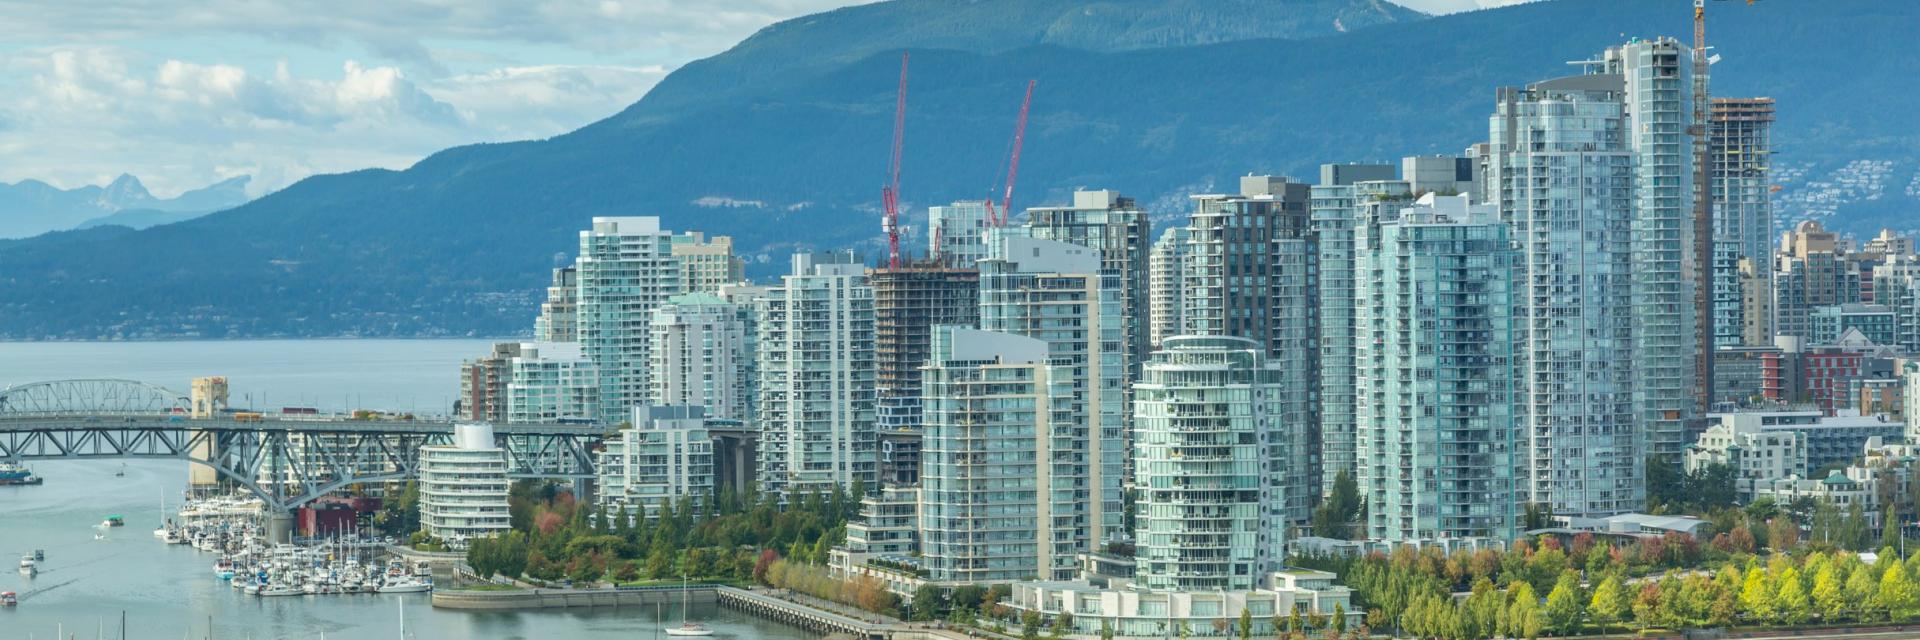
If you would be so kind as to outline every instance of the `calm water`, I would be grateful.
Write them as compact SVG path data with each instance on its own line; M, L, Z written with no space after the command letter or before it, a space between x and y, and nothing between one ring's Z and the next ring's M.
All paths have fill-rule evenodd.
M110 342L44 343L0 342L0 386L31 382L83 378L122 378L151 383L182 393L189 392L191 378L218 375L228 376L232 406L271 409L289 406L314 407L330 411L366 408L446 415L458 395L458 366L462 360L487 354L492 340L264 340L254 341Z
M103 624L106 638L118 638L119 615L125 611L130 639L207 638L210 617L214 638L267 638L368 640L399 637L402 601L409 635L423 640L472 638L482 640L652 639L656 628L651 609L584 609L497 613L469 613L432 610L425 594L350 595L260 598L241 595L212 576L213 556L184 547L164 545L150 535L159 520L161 498L175 499L184 488L186 464L168 461L129 461L125 477L116 477L117 461L31 463L47 483L37 487L0 487L0 590L21 593L20 607L0 611L0 639L55 638L61 627L75 638L92 638ZM133 343L0 343L0 384L81 377L119 377L143 380L184 392L191 376L229 375L236 406L244 394L265 394L264 406L372 407L426 411L451 405L458 361L486 352L488 341L325 340L300 341ZM816 638L813 634L721 609L696 607L693 616L708 621L723 638L781 640ZM34 549L47 551L40 575L29 580L13 570L17 557ZM110 513L126 516L127 526L110 530L108 540L94 540L92 527Z

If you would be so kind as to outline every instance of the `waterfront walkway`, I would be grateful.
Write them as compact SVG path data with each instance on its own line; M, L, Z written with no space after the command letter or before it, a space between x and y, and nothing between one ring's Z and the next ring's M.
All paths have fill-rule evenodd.
M776 597L773 592L752 591L731 587L717 587L718 604L820 633L845 633L864 639L879 640L892 637L893 632L905 628L899 621L863 612L841 613L848 608L810 598L811 602L797 600L798 594L784 593L782 597ZM864 614L854 618L853 613Z

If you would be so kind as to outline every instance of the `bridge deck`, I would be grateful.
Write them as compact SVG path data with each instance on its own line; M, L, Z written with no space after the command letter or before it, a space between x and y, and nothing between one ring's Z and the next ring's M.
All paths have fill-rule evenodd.
M18 416L0 417L0 431L79 430L172 430L221 431L225 430L389 434L452 434L455 422L430 420L286 420L266 419L255 421L243 421L231 419L175 419L165 416L100 415L96 416ZM594 425L564 424L494 424L496 435L600 435L604 430Z

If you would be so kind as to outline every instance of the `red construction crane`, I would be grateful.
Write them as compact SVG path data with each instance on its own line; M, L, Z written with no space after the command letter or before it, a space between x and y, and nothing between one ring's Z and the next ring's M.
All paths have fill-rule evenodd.
M994 227L1003 227L1011 216L1011 198L1016 182L1024 136L1033 91L1036 81L1029 80L1019 113L1013 138L1004 193L999 213L995 213L991 200L988 201L989 224Z
M887 182L883 189L883 205L884 209L883 228L888 238L889 250L889 267L896 269L901 266L899 239L900 234L898 204L899 179L904 139L904 116L906 105L909 55L903 51L897 99L890 161Z

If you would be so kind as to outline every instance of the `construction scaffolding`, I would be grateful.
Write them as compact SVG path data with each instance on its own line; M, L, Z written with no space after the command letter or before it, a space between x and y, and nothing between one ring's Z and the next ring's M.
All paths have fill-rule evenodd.
M951 267L929 260L910 262L896 268L877 268L869 272L869 281L874 291L875 324L876 382L882 407L880 429L918 426L921 371L931 352L932 327L943 325L979 326L978 301L979 273L976 269Z

